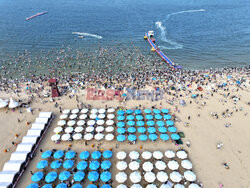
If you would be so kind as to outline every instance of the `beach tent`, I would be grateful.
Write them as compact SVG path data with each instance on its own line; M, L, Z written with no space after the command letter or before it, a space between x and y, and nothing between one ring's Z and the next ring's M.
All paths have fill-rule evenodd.
M40 112L39 115L40 118L50 118L52 116L52 112Z
M33 123L31 127L31 129L37 129L44 130L44 129L46 125L41 123ZM60 128L61 128L61 127L60 126Z
M38 117L37 119L36 117L35 123L39 123L46 124L48 123L48 118L42 118Z
M0 172L0 188L2 183L5 183L8 184L6 183L10 184L12 183L15 177L16 173L15 171L4 171Z
M23 162L18 160L16 161L9 161L4 164L3 171L10 171L19 172L20 169L23 163Z
M31 152L32 150L32 148L34 144L23 143L19 143L21 144L18 144L16 151L18 151Z
M40 129L29 129L26 135L29 136L41 136L42 130Z
M4 100L0 98L0 108L3 108L8 106L8 102L7 102Z
M26 161L27 157L27 156L29 152L23 151L17 151L15 152L14 152L11 154L10 161Z
M11 109L13 109L19 106L19 103L15 101L11 98L10 97L10 101L8 107Z
M37 141L38 136L24 136L21 143L28 143L35 144Z

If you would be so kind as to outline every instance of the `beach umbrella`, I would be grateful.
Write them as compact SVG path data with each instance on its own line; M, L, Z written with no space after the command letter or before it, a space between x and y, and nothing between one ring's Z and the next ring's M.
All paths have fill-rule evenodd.
M174 133L178 130L174 127L169 127L168 130L169 132Z
M63 141L68 141L70 138L71 137L70 134L63 134L61 138Z
M97 161L91 161L89 165L89 168L92 170L96 170L100 167L100 163Z
M158 171L156 178L157 176L157 179L161 182L167 182L168 178L168 176L166 172L160 171L159 173Z
M117 116L117 120L119 121L123 121L125 118L125 116Z
M128 120L127 125L132 126L136 125L135 124L135 121L129 121Z
M89 171L88 177L89 181L95 182L96 181L99 179L99 173L95 171L91 171L90 173Z
M69 109L65 109L65 111L64 109L62 113L65 114L69 114L70 112L70 110Z
M185 186L181 184L177 184L173 187L176 188L185 188Z
M113 140L114 139L114 135L112 134L107 134L105 137L106 140L109 141Z
M175 152L172 151L172 150L168 150L165 152L165 156L168 158L174 158L175 156Z
M156 114L158 114L162 112L158 109L153 109L153 112Z
M117 133L122 134L123 134L127 131L126 130L125 128L118 128L117 131Z
M95 139L98 140L98 141L103 139L104 138L104 134L100 133L99 133L95 135Z
M64 160L63 166L65 169L69 169L73 167L74 163L74 161L72 160L66 160L65 162Z
M200 186L194 183L190 184L188 188L200 188Z
M179 165L177 161L173 160L172 160L170 161L169 161L167 165L168 165L169 169L173 170L177 170L179 167Z
M114 119L115 115L113 114L108 114L107 117L109 119Z
M127 115L127 120L134 120L134 116L133 115L129 115L128 117Z
M144 127L140 127L136 130L140 133L145 133L146 132L146 128Z
M35 173L34 173L31 178L31 179L33 182L37 182L41 181L44 176L43 172L39 171Z
M153 164L150 162L146 162L142 164L144 165L142 167L144 171L149 172L147 171L152 171L153 169Z
M106 109L102 108L98 110L99 111L97 112L102 114L106 112Z
M196 175L191 171L189 170L184 172L184 176L187 181L194 182L196 179Z
M134 184L129 188L141 188L143 187L139 184Z
M96 124L98 125L102 125L106 122L103 120L97 120Z
M38 170L39 169L43 169L48 166L48 161L47 160L43 160L39 162L38 162L36 166Z
M138 120L143 120L143 116L141 115L137 115L136 118Z
M63 126L67 123L66 122L65 120L59 120L57 124L57 125L62 126Z
M61 127L58 127L54 128L53 132L55 133L59 133L62 132L63 128Z
M163 127L165 125L163 121L157 121L156 123L159 127Z
M167 141L169 138L170 137L166 134L161 134L160 137L162 140Z
M153 153L153 157L156 159L162 159L163 157L163 153L160 151L154 151Z
M106 115L102 113L101 114L100 113L97 117L95 113L95 116L92 117L92 119L96 119L96 120L100 119L100 120L104 119ZM94 117L96 118L93 118Z
M79 184L75 184L70 188L82 188L82 185L78 183Z
M87 168L88 164L86 161L80 161L77 165L77 169L80 170L85 170Z
M108 182L111 178L111 173L107 171L105 171L101 173L100 177L101 181L106 182Z
M138 138L134 135L130 134L128 137L128 140L133 142L134 141Z
M85 121L83 120L79 120L77 123L78 126L83 126L85 123Z
M71 159L75 157L76 153L73 151L68 151L65 155L66 160L67 159Z
M126 181L127 179L127 174L124 173L124 172L120 172L116 174L116 181L120 183L122 183Z
M93 132L94 131L94 127L90 126L89 126L87 127L86 128L86 132Z
M93 134L89 133L87 134L85 134L84 137L85 140L89 140L93 139L94 135L93 137Z
M113 125L114 123L114 121L112 120L107 120L106 123L108 125Z
M116 114L120 115L124 115L125 112L122 110L120 110L116 112L118 113Z
M70 118L72 120L77 118L77 115L75 114L73 114L69 116L69 120Z
M89 118L90 116L90 119L96 119L97 115L98 114L90 114Z
M106 111L109 113L111 113L115 112L115 109L114 108L110 108Z
M102 188L110 188L112 187L108 184L105 184L100 187Z
M138 170L140 166L140 163L136 161L133 161L129 163L129 168L133 171Z
M89 156L90 155L89 151L83 151L82 153L81 151L79 158L80 156L80 159L86 160Z
M102 154L105 159L108 159L112 157L113 156L113 152L111 150L107 150L102 153L104 154Z
M63 163L58 160L56 160L52 162L50 166L52 169L57 169L61 167L62 164Z
M167 128L163 127L159 127L158 130L160 133L166 133L167 132ZM170 128L171 128L171 127L170 126Z
M164 115L164 119L167 120L169 120L173 117L171 115L167 114L168 115Z
M124 127L125 125L125 123L123 122L118 122L117 125L117 127Z
M171 120L167 120L166 122L167 126L173 126L174 124L175 123Z
M156 188L158 187L154 184L149 184L145 187L148 188Z
M65 183L61 183L57 185L56 188L67 188L67 184Z
M188 169L188 170L192 169L192 163L188 160L183 160L182 162L181 160L181 165L184 169Z
M147 114L151 113L151 110L150 109L146 109L143 111Z
M73 179L76 181L82 181L84 179L85 175L85 173L81 171L79 171L75 173Z
M121 135L121 134L117 136L117 141L121 142L125 141L126 137L125 135Z
M101 153L100 151L94 151L93 153L92 151L91 157L96 160L100 158L102 154Z
M171 134L171 138L174 140L179 140L180 138L181 137L177 134Z
M41 158L45 159L50 157L52 155L52 151L48 150L44 152L43 152L41 156Z
M155 122L153 121L147 121L147 125L150 126L154 126Z
M79 113L79 109L74 109L70 112L74 114L75 114Z
M99 110L95 108L94 107L91 111L92 114L96 114L98 111Z
M157 130L153 127L150 127L147 129L148 133L152 134L150 133L155 133L156 131Z
M141 180L141 176L139 172L137 171L133 172L130 174L130 179L132 183L139 183Z
M87 122L88 126L93 126L95 124L95 120L90 120Z
M64 131L67 133L72 133L74 129L72 128L74 127L67 127Z
M121 184L116 187L117 188L127 188L127 186L123 184Z
M125 170L127 167L127 163L124 161L118 161L116 165L116 168L121 171Z
M82 139L82 134L78 133L77 133L73 135L73 139L75 140L79 140Z
M87 118L87 114L82 114L79 116L79 120L80 118L82 120Z
M68 171L64 171L60 173L59 176L59 180L64 181L68 180L68 179L71 175L72 174Z
M111 166L111 162L108 160L104 160L103 162L102 160L101 167L103 170L108 170Z
M75 120L71 120L67 122L67 125L70 126L74 126L76 122Z
M132 114L133 112L133 110L129 109L127 110L126 111L127 114Z
M82 109L81 112L82 113L87 113L89 110L85 108L86 109Z
M10 98L9 105L7 106L11 109L13 109L19 106L19 103L14 100L12 99L14 98Z
M148 140L147 139L147 135L143 134L139 136L139 140L144 141Z
M149 134L149 139L153 141L154 141L159 137L155 134Z
M187 153L185 151L181 150L182 151L177 151L176 155L177 155L178 158L183 159L187 158Z
M146 124L142 121L137 121L136 125L137 123L137 126L144 126Z
M135 133L136 132L136 128L132 127L130 127L126 130L130 133Z
M149 120L152 120L153 118L153 116L151 115L146 115L145 118Z
M150 159L152 157L152 153L148 151L145 151L141 154L142 158L149 160L147 159Z
M169 111L168 109L162 109L162 111L161 109L162 113L166 114L170 112Z
M114 127L113 126L109 126L105 128L105 131L108 132L113 132L114 131Z
M50 172L46 175L45 180L47 183L51 183L56 180L57 176L57 173L53 171L51 172Z
M97 186L93 184L90 184L86 187L89 188L97 188Z
M121 160L125 159L127 154L125 153L127 152L121 151L117 153L116 156L117 159Z
M146 172L144 175L145 182L146 181L150 183L154 182L156 178L154 173L152 172Z
M53 188L52 185L53 184L46 184L41 187L43 188Z
M140 154L136 151L132 151L129 153L129 157L134 160L138 159Z
M25 188L39 188L39 185L37 183L33 183L29 185Z
M166 166L165 162L161 161L157 161L155 164L155 167L159 170L165 170Z
M160 114L156 114L158 115L155 115L155 119L159 120L163 118L162 117Z
M137 115L142 113L142 111L138 109L133 112Z
M59 134L55 134L51 136L51 140L54 141L58 141L61 137Z
M176 171L174 171L170 174L170 178L173 182L177 183L181 181L182 177L180 173Z

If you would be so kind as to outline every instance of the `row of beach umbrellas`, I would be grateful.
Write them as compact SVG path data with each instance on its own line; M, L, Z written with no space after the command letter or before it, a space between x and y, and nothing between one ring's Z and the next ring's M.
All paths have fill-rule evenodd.
M151 183L149 184L145 187L144 187L139 184L134 184L131 186L129 187L132 188L167 188L171 187L173 186L171 186L167 184L163 183L160 187L152 183L151 185ZM183 185L178 183L177 185L176 183L173 187L174 188L185 188L187 187ZM188 188L200 188L200 186L196 185L198 184L193 183L189 185ZM117 188L128 188L127 185L123 184L121 184L116 187Z
M61 183L59 184L54 188L68 188L68 185L65 183ZM40 187L37 183L33 183L28 186L25 188L40 188ZM75 183L75 184L70 187L72 188L83 188L83 186L79 183ZM42 188L53 188L55 187L51 184L46 184L41 187ZM97 185L93 184L89 184L86 188L98 188ZM101 188L110 188L112 187L108 184L103 184L103 185L99 187Z

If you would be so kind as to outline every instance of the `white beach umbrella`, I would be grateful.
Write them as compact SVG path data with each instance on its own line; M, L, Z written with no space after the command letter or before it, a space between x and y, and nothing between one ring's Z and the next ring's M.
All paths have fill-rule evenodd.
M19 106L19 103L14 100L11 98L10 97L10 101L8 107L11 109L13 109Z
M89 121L86 123L90 126L95 124L95 120L89 120Z
M61 127L58 127L54 128L53 132L54 130L54 133L58 133L62 132L63 128Z
M125 159L127 154L125 153L127 152L121 151L116 154L116 159L117 157L120 161L121 160Z
M59 140L61 136L59 134L55 134L51 136L51 140L54 141L58 141Z
M79 118L80 119L82 120L87 118L87 114L81 114Z
M129 168L133 171L138 170L140 166L140 163L136 161L133 161L129 163Z
M113 125L114 123L114 121L112 120L107 120L106 123L108 125Z
M70 134L63 134L61 138L63 141L68 141L70 138Z
M115 115L113 114L108 114L107 117L109 119L114 119Z
M99 114L97 117L100 119L104 119L106 115L104 114Z
M180 173L176 171L174 171L170 174L170 178L173 182L177 183L181 181L182 177Z
M67 123L66 122L65 120L59 120L57 124L57 125L62 126L63 126Z
M95 128L96 132L103 132L104 131L104 127L103 126L99 126Z
M153 157L156 159L162 159L163 157L163 153L160 151L154 151L153 153Z
M88 112L88 109L83 109L82 108L81 113L84 114Z
M167 165L168 165L169 169L173 170L177 170L179 167L179 165L177 161L173 160L172 160L170 161L169 161Z
M95 139L98 140L98 141L103 139L104 138L104 134L100 133L99 133L95 135Z
M94 108L91 110L91 114L95 114L99 111L98 110Z
M134 160L138 159L140 154L136 151L132 151L129 153L129 157Z
M108 134L105 136L105 140L110 141L114 139L114 135L112 134Z
M166 182L168 180L168 176L166 172L161 171L157 173L157 179L161 182Z
M103 125L105 123L104 120L97 120L96 124L97 122L97 125Z
M178 158L183 159L187 158L187 153L184 151L178 151L176 154Z
M109 113L111 113L115 112L115 109L114 108L110 108L106 111Z
M158 187L154 184L149 184L145 187L148 188L156 188Z
M165 156L168 158L174 158L175 156L175 152L172 151L172 150L168 150L165 152Z
M73 130L78 133L79 133L83 131L83 127L77 127Z
M89 133L88 133L84 135L84 139L86 140L90 140L93 139L93 134Z
M78 133L77 133L73 135L73 139L75 140L79 140L82 139L82 134Z
M8 106L8 102L7 102L4 100L0 98L0 108L4 108L4 107Z
M73 114L69 116L69 120L70 118L72 120L77 118L77 115L75 114Z
M155 174L152 172L146 172L144 175L145 182L146 181L150 183L154 182L156 178Z
M132 183L139 183L141 180L141 176L139 171L134 171L136 172L132 172L130 175L130 179Z
M126 181L127 179L127 174L126 174L123 172L118 172L120 173L116 174L116 178L117 182L122 183Z
M181 184L177 184L173 187L176 188L185 188L185 186Z
M105 128L105 131L108 132L113 132L114 131L114 127L113 126L109 126Z
M67 133L72 133L74 129L72 128L74 127L67 127L64 131Z
M67 125L70 126L74 126L76 122L75 120L71 120L67 122Z
M85 121L83 120L79 120L77 123L78 126L83 126L85 123Z
M116 187L117 188L127 188L127 186L123 184L121 184Z
M69 109L65 109L65 111L64 109L62 113L65 114L69 114L70 112L70 110Z
M75 114L79 113L79 109L75 109L71 110L71 113Z
M162 188L169 188L171 187L167 184L163 184L159 187Z
M88 132L89 133L94 131L94 127L90 126L86 127L86 132Z
M165 170L166 166L165 162L161 161L157 161L155 164L155 167L159 170Z
M60 119L63 119L61 120L66 119L68 118L68 115L66 114L62 114L61 116L60 114Z
M141 157L147 160L151 158L152 157L152 153L148 151L144 151L141 155L143 156Z
M99 115L100 114L103 114L107 111L103 108L102 108L98 110Z
M184 168L189 170L192 169L192 163L188 160L185 160L181 161L181 166Z
M200 186L194 183L190 184L188 188L200 188Z
M127 167L127 163L124 161L118 161L116 165L116 168L121 171L125 170Z
M129 188L141 188L143 187L139 184L134 184Z
M149 172L147 171L152 171L153 167L153 164L150 162L146 162L142 164L144 165L142 166L144 171Z
M90 116L90 119L96 119L97 115L95 114L90 114L89 118Z
M196 180L196 175L191 171L189 170L184 172L184 176L186 180L192 182Z

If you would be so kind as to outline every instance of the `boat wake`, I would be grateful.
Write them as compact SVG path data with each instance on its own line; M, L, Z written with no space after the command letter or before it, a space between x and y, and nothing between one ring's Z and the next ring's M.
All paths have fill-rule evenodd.
M73 32L71 33L79 36L84 36L93 37L98 39L102 39L103 37L99 35L92 34L88 33L77 32Z
M167 38L167 34L166 27L163 26L161 21L156 21L158 22L155 22L156 27L159 29L160 29L161 33L161 40L171 45L171 47L163 46L159 46L160 49L182 49L183 47L183 45L171 40ZM162 20L165 22L172 16L185 13L186 13L203 12L207 10L204 9L199 9L195 10L191 10L181 11L173 13L171 13L167 15L165 20Z

